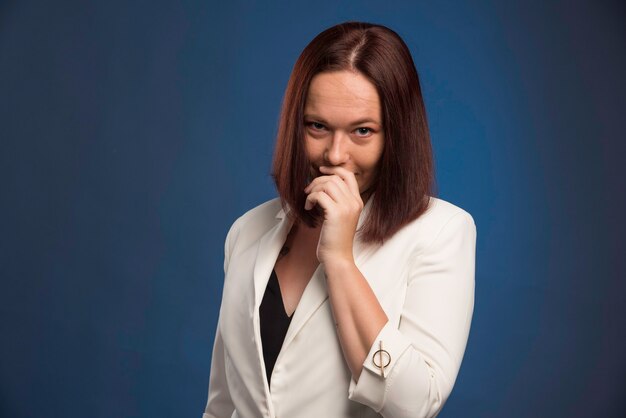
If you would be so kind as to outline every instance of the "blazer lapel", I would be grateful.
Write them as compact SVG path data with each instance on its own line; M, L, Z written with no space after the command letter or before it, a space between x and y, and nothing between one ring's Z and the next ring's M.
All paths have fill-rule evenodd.
M276 216L279 221L275 226L262 236L259 242L254 268L254 283L255 303L254 308L258 316L258 309L261 303L270 276L281 248L285 241L292 223L290 219L284 215L284 211L281 209Z
M276 215L278 222L267 232L260 238L253 270L254 302L252 316L254 339L256 347L258 363L263 372L261 375L265 391L265 395L267 399L271 398L269 387L265 378L265 368L263 354L263 349L261 337L259 307L262 301L263 296L273 268L281 248L285 240L292 223L290 219L284 215L282 208ZM268 408L273 411L272 402L268 402Z
M285 337L281 351L285 350L293 339L308 320L316 311L328 298L325 275L322 265L320 264L314 272L303 293L295 311Z
M256 259L254 265L254 310L258 312L260 306L273 268L279 253L284 243L292 223L287 216L282 216L276 225L262 236L259 242ZM281 216L282 208L279 213L277 217Z

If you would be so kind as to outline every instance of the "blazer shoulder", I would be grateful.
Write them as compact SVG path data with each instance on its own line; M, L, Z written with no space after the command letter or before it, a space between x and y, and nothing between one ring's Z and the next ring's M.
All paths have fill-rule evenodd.
M446 224L452 217L459 216L463 217L474 222L472 215L464 209L452 203L442 199L431 196L429 206L427 210L419 219L423 218L434 224Z
M282 208L280 198L276 197L260 204L250 209L236 219L232 224L231 229L235 229L240 228L250 223L262 225L271 223L275 219Z
M226 245L231 248L241 242L240 236L246 236L245 241L254 240L259 238L276 223L277 218L282 212L282 207L280 198L276 197L260 204L241 215L232 223L227 234L226 241Z
M398 240L411 243L408 248L414 253L418 253L429 247L446 227L454 229L475 229L474 219L470 213L458 206L445 200L431 196L427 210L419 217L408 224L398 232Z

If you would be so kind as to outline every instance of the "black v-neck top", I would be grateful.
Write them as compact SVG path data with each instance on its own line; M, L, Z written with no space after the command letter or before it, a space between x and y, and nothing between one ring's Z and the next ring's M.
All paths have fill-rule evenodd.
M263 350L263 354L268 382L269 385L271 379L271 375L277 358L280 351L290 323L293 316L288 316L285 310L278 280L275 270L272 270L259 310L260 320L260 327Z

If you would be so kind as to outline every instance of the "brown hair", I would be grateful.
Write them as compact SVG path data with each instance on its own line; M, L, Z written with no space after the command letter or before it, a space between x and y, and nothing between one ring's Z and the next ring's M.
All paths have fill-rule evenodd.
M271 172L283 205L291 207L290 216L311 226L315 226L323 214L316 205L316 210L306 211L304 205L307 196L304 190L309 181L310 163L306 155L304 140L304 108L311 79L318 73L343 70L356 71L368 78L376 87L381 103L384 144L376 180L372 186L371 209L359 232L361 242L382 244L403 226L422 215L428 207L429 197L435 190L434 165L425 109L417 72L408 47L394 31L382 25L350 21L328 28L315 37L305 48L294 65L283 100Z

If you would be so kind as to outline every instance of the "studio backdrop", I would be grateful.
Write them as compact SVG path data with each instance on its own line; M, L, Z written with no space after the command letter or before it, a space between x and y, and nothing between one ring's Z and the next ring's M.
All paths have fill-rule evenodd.
M351 19L383 24L398 32L410 48L421 79L436 160L438 195L472 213L477 227L476 300L470 337L458 380L440 417L626 417L626 321L623 247L625 203L624 173L625 43L623 2L593 1L290 2L144 1L7 1L0 3L0 417L200 417L205 406L213 341L223 282L223 243L230 224L246 210L277 195L269 174L281 100L294 62L308 41L327 27Z

